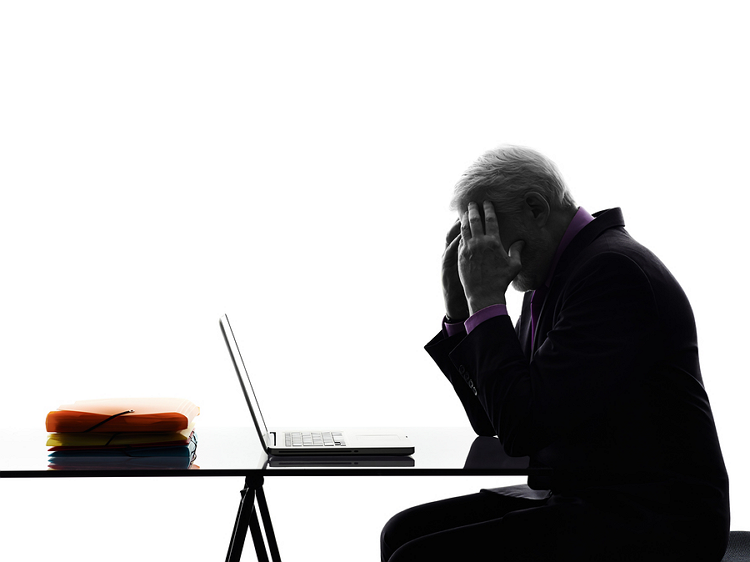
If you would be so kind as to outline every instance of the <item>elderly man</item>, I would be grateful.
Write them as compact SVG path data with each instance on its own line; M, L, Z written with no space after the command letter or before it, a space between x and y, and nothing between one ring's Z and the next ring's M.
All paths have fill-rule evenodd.
M544 482L530 478L527 486L501 488L415 507L392 517L381 533L382 559L397 562L409 560L577 560L720 561L725 550L729 526L728 480L710 407L700 371L694 316L683 290L660 260L627 234L619 208L592 214L576 206L553 163L533 150L505 146L482 156L458 181L452 205L461 217L449 232L443 260L443 283L446 311L442 331L425 347L455 390L477 435L497 436L509 456L530 456L532 466L551 467L553 476ZM525 293L520 320L513 326L506 309L505 293L510 285Z

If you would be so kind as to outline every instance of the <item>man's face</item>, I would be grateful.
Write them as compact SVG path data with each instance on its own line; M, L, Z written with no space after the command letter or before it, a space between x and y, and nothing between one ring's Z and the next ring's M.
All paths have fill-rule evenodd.
M537 289L544 284L556 249L546 235L533 220L533 215L524 209L518 212L503 211L495 205L498 226L501 242L506 251L517 241L521 240L525 243L520 254L522 267L520 271L511 284L513 288L521 292ZM480 212L484 222L484 216L480 205Z
M548 265L544 263L544 254L541 250L543 246L535 224L528 224L524 219L523 211L519 213L502 213L497 215L500 228L501 241L506 251L515 241L522 240L524 244L521 254L521 270L510 285L518 291L523 292L535 289L545 282L545 276Z

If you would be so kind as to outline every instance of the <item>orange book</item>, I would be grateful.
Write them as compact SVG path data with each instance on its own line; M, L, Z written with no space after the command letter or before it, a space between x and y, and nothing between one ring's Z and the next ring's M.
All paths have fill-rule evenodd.
M188 400L176 398L114 398L106 399L77 401L72 404L62 405L56 410L49 412L46 419L46 430L51 432L177 432L186 429L200 412L199 408Z

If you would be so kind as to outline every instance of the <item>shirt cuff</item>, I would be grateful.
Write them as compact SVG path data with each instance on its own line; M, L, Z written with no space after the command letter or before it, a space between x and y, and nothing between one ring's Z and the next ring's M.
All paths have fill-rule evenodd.
M481 323L491 318L502 315L508 315L507 308L505 304L497 304L486 307L480 310L475 313L464 322L464 324L467 334L477 327Z
M464 322L451 323L447 323L443 318L443 324L446 335L449 337L465 332Z

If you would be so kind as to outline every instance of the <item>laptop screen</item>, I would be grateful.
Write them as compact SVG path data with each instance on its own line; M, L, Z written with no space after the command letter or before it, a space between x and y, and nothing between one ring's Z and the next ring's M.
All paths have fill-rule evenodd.
M267 427L264 420L253 389L248 372L238 346L227 315L223 315L220 320L220 323L223 335L233 362L244 394L260 438L266 450L272 445Z

